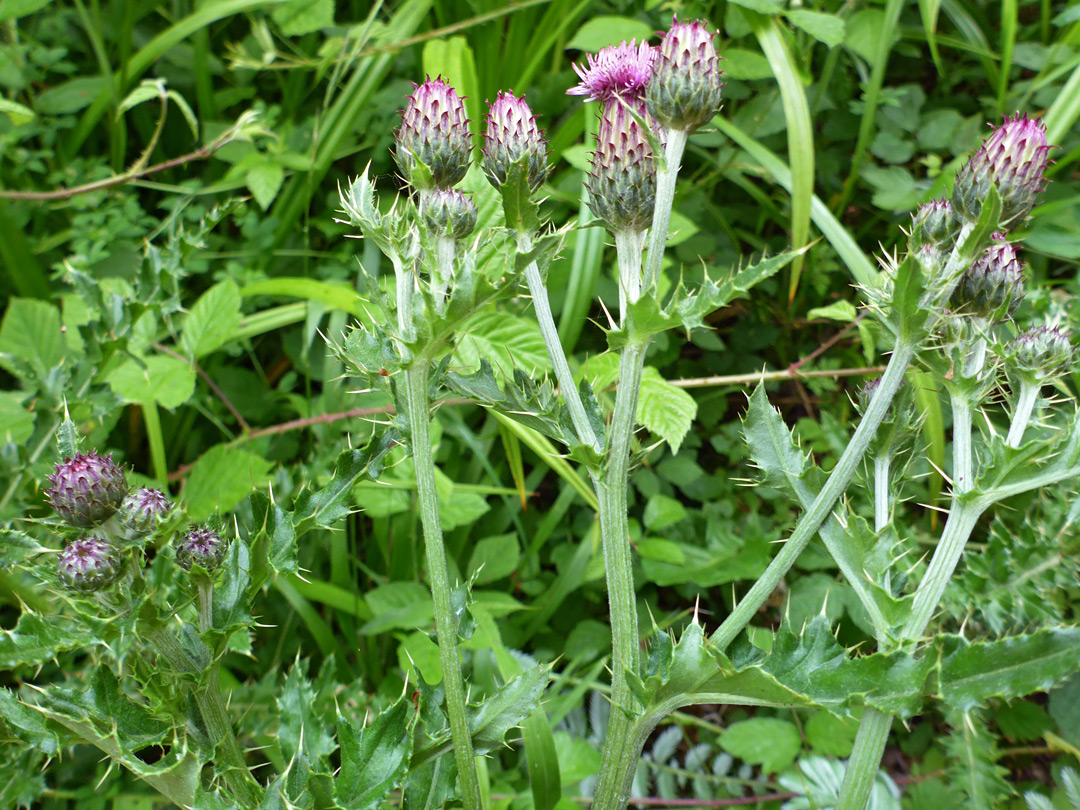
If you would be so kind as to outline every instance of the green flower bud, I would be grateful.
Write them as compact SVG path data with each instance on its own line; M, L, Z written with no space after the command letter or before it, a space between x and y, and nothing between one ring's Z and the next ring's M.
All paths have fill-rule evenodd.
M675 17L671 28L665 33L652 66L652 76L646 87L646 102L649 113L661 124L670 129L693 131L710 120L720 107L723 86L718 56L714 44L715 33L702 21L680 23Z
M605 222L612 231L644 231L652 221L656 189L656 174L653 154L642 128L620 100L608 101L599 121L597 149L592 156L592 168L587 184L590 195L589 205L594 215Z
M178 563L186 570L190 570L195 564L209 572L218 568L224 559L227 549L227 541L216 533L206 528L200 527L188 532L177 545L176 556Z
M172 505L168 498L159 490L147 487L141 487L131 492L125 499L120 509L121 524L124 528L137 535L144 535L153 531L157 525L168 513L171 509Z
M475 229L477 218L477 209L472 200L457 190L447 189L437 189L421 194L421 210L425 223L434 236L450 236L457 240L462 240L468 237Z
M61 552L58 559L58 578L65 587L76 592L88 593L101 590L115 583L122 573L122 562L119 553L109 542L102 538L91 536L72 541Z
M465 108L462 100L451 86L441 77L419 85L408 99L401 126L396 133L395 159L406 180L417 190L425 190L432 187L449 188L461 181L467 173L471 160L472 143Z
M909 240L909 247L914 253L927 246L942 250L954 248L959 232L960 224L950 203L945 200L937 200L921 205L913 216Z
M994 234L995 242L971 266L964 274L952 297L952 304L960 313L995 320L1011 317L1022 302L1024 295L1023 269L1014 247L1000 234Z
M112 461L111 456L100 456L94 453L75 455L57 464L55 473L48 478L52 485L46 493L52 507L65 522L78 527L90 527L101 523L116 513L126 495L128 488L124 471Z
M1011 341L1008 347L1008 364L1021 374L1036 380L1044 380L1059 374L1069 366L1074 355L1068 330L1054 326L1044 325L1026 331Z

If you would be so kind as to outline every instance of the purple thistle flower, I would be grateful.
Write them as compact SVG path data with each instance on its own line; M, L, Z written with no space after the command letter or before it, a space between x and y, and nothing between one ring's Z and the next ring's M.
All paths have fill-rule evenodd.
M651 76L657 50L644 41L638 44L633 40L604 48L597 54L587 54L587 66L573 65L575 71L581 79L581 83L567 91L567 94L586 96L586 101L596 100L606 102L618 96L629 102L642 100Z
M117 551L103 538L91 536L72 541L59 553L57 574L60 581L66 588L79 592L91 592L100 590L116 582L122 572L122 561Z
M478 213L475 204L461 192L453 189L436 189L422 195L420 208L426 225L435 236L448 236L458 240L466 239L475 229Z
M957 174L953 198L953 204L958 213L969 222L976 222L991 185L995 186L1002 202L1000 225L1006 231L1026 218L1034 204L1035 195L1046 185L1044 175L1051 147L1047 145L1045 125L1019 113L1012 117L1007 117L1001 126L997 127Z
M53 508L60 517L69 524L80 527L89 527L99 524L116 513L126 495L128 488L124 471L113 462L110 455L100 456L95 453L79 454L56 465L56 472L48 478L52 485L46 494Z
M215 570L223 561L227 548L227 541L215 532L206 528L198 527L190 531L182 538L177 546L176 557L179 564L186 570L190 570L193 565L197 565L209 572Z
M605 222L613 232L628 230L639 231L646 229L652 220L656 188L656 172L653 154L643 128L620 100L614 99L606 103L599 122L596 151L592 155L592 168L587 184L590 194L589 204L594 215Z
M715 32L703 21L679 22L676 16L671 27L663 36L653 68L653 76L647 87L646 97L649 113L664 126L671 129L693 131L711 119L720 106L723 85L719 68L719 60L714 43Z
M120 510L124 527L138 535L148 534L154 530L159 522L171 509L172 505L168 498L159 490L147 487L141 487L131 492L124 500Z
M962 313L999 321L1012 316L1023 300L1024 294L1023 266L1019 260L1015 247L1007 241L1003 234L993 234L994 242L965 272L952 297L952 305Z
M1073 353L1069 331L1062 328L1049 325L1044 325L1029 330L1016 337L1009 345L1009 351L1013 365L1025 376L1029 376L1038 381L1043 381L1065 369L1070 363Z
M395 159L406 180L417 190L426 190L432 187L449 188L462 180L467 172L471 158L472 142L468 127L469 122L462 99L450 85L440 77L417 86L410 96L402 113L402 123L395 134L396 142Z
M483 153L483 165L489 179L497 188L505 183L512 166L525 159L529 186L533 193L540 188L548 174L547 146L542 134L535 122L535 118L524 98L517 98L511 93L500 91L494 103L489 106Z

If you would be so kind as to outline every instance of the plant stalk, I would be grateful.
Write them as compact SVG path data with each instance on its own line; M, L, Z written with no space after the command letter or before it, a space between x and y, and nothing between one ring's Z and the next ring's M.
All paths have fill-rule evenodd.
M887 527L890 519L890 471L892 456L891 450L884 447L874 460L875 526L875 532L879 533Z
M437 239L436 252L436 266L431 275L431 288L437 311L441 314L445 308L446 300L446 294L453 277L453 269L456 256L456 240L451 236L439 235Z
M953 485L958 493L970 492L974 485L971 436L972 432L972 410L966 392L953 392L950 397L953 417Z
M793 533L762 575L740 601L713 635L710 641L720 650L725 649L746 626L771 594L827 518L838 498L843 494L887 413L916 350L916 345L911 339L900 337L897 342L876 394L870 401L866 411L847 447L815 499L798 522Z
M623 230L614 233L619 268L620 326L624 326L628 316L627 305L638 302L642 293L642 252L645 241L645 232Z
M878 772L882 754L892 725L892 716L868 705L864 710L860 723L851 757L847 764L844 781L839 799L833 810L864 810Z
M668 129L663 168L657 171L656 198L653 221L649 233L648 250L644 274L644 290L654 290L658 281L665 247L667 241L676 182L689 133L685 130Z
M1021 383L1018 397L1006 441L1007 447L1018 448L1022 442L1025 431L1029 423L1041 386L1037 383L1024 378Z
M430 438L429 361L425 355L416 358L406 372L406 399L428 573L432 593L447 712L459 775L463 803L466 810L481 810L480 784L466 711L466 701L458 649L458 629L451 602L451 593L437 498L434 461Z

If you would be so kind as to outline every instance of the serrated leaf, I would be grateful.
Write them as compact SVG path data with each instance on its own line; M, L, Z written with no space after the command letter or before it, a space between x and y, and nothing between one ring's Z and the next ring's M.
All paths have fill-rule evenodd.
M353 488L361 478L379 479L385 457L396 441L398 435L393 431L387 431L372 440L363 449L343 451L339 456L334 474L326 485L317 489L307 489L297 497L293 514L293 521L298 537L316 526L328 528L351 512L350 499Z
M478 313L467 320L461 326L462 336L456 349L453 364L463 372L479 370L482 360L487 360L505 378L513 376L515 367L522 369L532 377L538 377L551 370L551 363L539 327L534 318L524 318L492 308Z
M697 413L697 403L689 393L667 381L653 367L646 367L643 371L641 386L637 407L637 420L654 434L667 442L673 454L678 454L682 442L691 428Z
M58 653L100 644L95 631L80 623L76 623L58 616L45 617L25 610L20 616L14 628L0 630L0 669L11 669L23 665L31 667L42 665L55 658Z
M230 338L242 319L240 290L232 279L227 279L210 288L198 299L184 322L181 343L187 354L197 358L216 350Z
M0 366L21 379L43 382L53 368L60 364L65 354L59 309L46 302L33 299L13 298L9 302L0 326Z
M752 461L764 476L764 483L787 492L793 492L795 483L806 474L809 463L807 456L797 447L790 431L780 414L770 403L763 383L759 383L749 400L748 407L743 423L743 432Z
M185 403L194 393L195 383L195 372L190 363L171 356L155 355L142 360L129 359L110 373L106 379L115 394L126 401L141 404L155 403L169 409L176 408Z
M1000 800L1012 792L1004 779L1007 769L997 765L998 754L994 739L987 731L982 716L978 714L951 711L945 716L953 729L946 742L946 749L955 761L950 769L951 782L955 783L967 798L966 807L972 810L994 810Z
M403 696L365 727L360 729L346 717L340 717L338 729L341 751L341 769L335 782L335 799L345 810L376 810L391 792L401 786L407 772L413 745L413 736L417 715L410 700Z
M264 211L268 210L276 198L284 180L284 167L279 163L269 159L253 165L245 174L245 183L258 204Z
M198 521L204 520L216 512L228 512L255 489L264 485L272 465L269 461L245 449L220 444L212 447L201 456L191 469L181 495L191 519Z
M527 670L504 685L477 707L469 707L468 719L476 754L483 754L503 746L506 732L520 725L539 703L546 687L550 673L550 666L538 665Z
M744 762L762 766L762 773L769 774L785 768L793 762L802 746L799 730L790 722L774 718L760 717L734 723L726 728L716 741L721 748Z

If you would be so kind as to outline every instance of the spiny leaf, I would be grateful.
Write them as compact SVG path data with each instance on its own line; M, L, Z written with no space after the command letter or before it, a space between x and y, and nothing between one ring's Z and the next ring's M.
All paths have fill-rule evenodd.
M341 748L341 769L335 783L335 797L339 805L347 810L376 810L391 792L401 786L407 772L413 745L413 737L417 715L410 700L404 695L362 729L344 716L339 719L338 732Z

